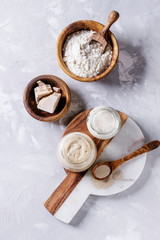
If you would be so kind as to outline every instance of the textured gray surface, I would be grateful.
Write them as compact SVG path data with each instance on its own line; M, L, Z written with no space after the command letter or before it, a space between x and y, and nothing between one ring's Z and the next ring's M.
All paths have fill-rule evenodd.
M72 0L41 0L37 1L31 0L1 0L0 15L0 127L0 234L0 240L28 240L43 239L47 240L54 239L58 240L74 238L79 239L114 240L140 240L159 239L160 231L159 227L160 217L160 155L158 150L148 154L146 166L140 178L131 188L124 192L110 197L90 197L69 226L57 220L46 211L43 204L54 188L61 182L65 175L55 156L57 144L67 123L79 112L85 109L99 105L107 104L128 114L138 123L148 141L160 138L160 79L159 75L160 55L160 0L150 0L130 1L124 0L100 1ZM114 9L119 11L121 16L112 29L118 40L120 48L119 61L113 72L104 79L94 83L80 83L70 78L62 72L57 63L55 55L55 47L57 38L62 29L71 22L82 19L92 19L105 24L109 12ZM31 118L24 109L22 101L23 91L26 85L32 78L42 74L51 74L59 76L67 82L72 92L72 102L70 110L65 117L56 123L43 123Z

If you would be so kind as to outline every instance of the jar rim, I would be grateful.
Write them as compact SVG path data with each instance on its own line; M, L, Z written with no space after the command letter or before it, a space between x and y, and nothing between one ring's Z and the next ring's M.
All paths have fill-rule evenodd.
M73 132L64 136L60 141L58 145L57 152L57 156L59 160L63 166L65 168L71 171L75 172L79 172L87 170L94 162L96 160L97 154L97 148L95 143L91 137L84 133L80 132ZM62 153L63 152L62 150L64 141L66 141L68 137L72 136L73 135L78 135L82 136L87 140L91 147L91 151L89 156L88 159L80 163L73 163L68 161Z
M100 106L93 108L95 109L92 109L87 118L87 127L90 133L95 137L101 139L108 139L116 135L118 132L121 126L121 119L117 111L114 109L112 107L103 105L104 106ZM109 131L104 133L100 133L93 128L92 123L93 117L99 112L103 110L106 110L110 112L111 114L112 112L112 114L115 119L115 123L113 128Z

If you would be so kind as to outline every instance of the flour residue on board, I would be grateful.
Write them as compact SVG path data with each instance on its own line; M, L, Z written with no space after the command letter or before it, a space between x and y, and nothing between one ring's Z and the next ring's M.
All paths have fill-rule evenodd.
M114 184L116 180L122 180L123 176L123 174L121 170L120 169L116 169L109 177L104 180L96 180L93 176L92 179L92 184L97 188L101 188L105 189L110 187Z

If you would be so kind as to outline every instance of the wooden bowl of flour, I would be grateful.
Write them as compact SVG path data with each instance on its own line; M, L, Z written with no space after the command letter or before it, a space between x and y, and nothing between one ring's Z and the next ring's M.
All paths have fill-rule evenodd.
M108 37L110 41L110 43L112 47L113 52L112 59L110 64L105 71L98 75L93 77L82 77L78 76L69 70L67 66L63 60L63 48L65 41L69 35L77 31L84 30L92 30L97 32L101 31L104 27L104 25L98 22L89 20L82 20L73 23L67 26L61 33L57 41L56 48L56 55L58 63L62 70L68 75L72 78L78 80L78 81L89 82L100 80L102 78L103 78L111 72L116 64L118 59L119 54L119 50L118 43L115 37L111 31L108 32Z

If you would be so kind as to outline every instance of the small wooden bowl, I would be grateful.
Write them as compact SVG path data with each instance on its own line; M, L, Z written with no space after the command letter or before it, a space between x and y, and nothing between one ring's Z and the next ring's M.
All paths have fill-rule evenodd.
M113 50L112 60L111 63L104 72L96 76L87 78L78 76L71 72L66 65L63 60L63 53L62 51L64 43L67 37L74 32L81 30L93 30L97 32L101 31L104 27L105 26L100 23L95 21L86 20L82 20L73 23L67 26L61 33L57 41L56 48L56 55L58 63L62 70L68 75L72 78L73 78L80 81L86 82L90 82L99 80L109 74L113 69L118 59L119 54L119 50L118 43L115 37L111 31L108 32L109 39L112 46Z
M68 110L70 106L71 100L71 94L69 89L67 85L64 81L59 78L55 76L49 75L41 75L31 80L26 87L24 91L23 98L23 102L26 109L31 116L38 120L47 122L54 121L55 121L63 117ZM61 89L61 93L62 95L58 105L54 113L52 114L38 109L37 106L35 99L34 90L35 87L38 86L36 82L40 80L44 82L44 83L49 84L53 87L58 87Z

